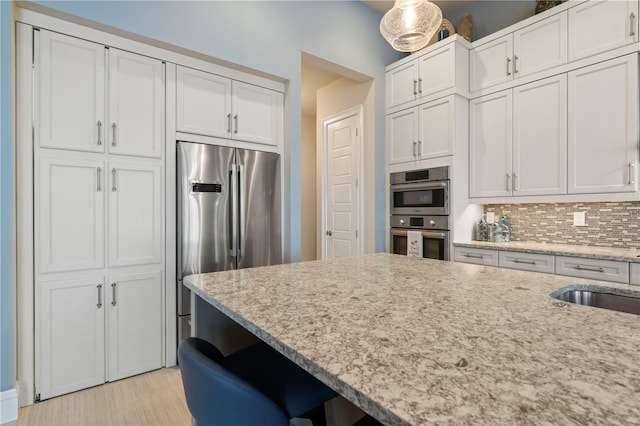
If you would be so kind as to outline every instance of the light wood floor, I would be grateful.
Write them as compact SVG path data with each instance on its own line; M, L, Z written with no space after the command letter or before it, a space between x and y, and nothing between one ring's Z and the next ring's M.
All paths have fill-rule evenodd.
M164 368L152 372L51 399L20 409L18 420L6 425L80 425L85 426L96 425L164 425L187 426L191 425L191 417L186 405L179 368Z

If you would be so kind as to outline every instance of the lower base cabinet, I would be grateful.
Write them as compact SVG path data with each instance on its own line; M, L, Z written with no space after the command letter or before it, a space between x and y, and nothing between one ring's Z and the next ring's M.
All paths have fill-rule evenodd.
M640 285L640 263L631 263L630 266L630 284L635 285Z
M563 256L556 256L556 274L563 275L574 276L583 278L624 283L629 284L629 262L624 262L603 260L571 257Z
M110 276L106 282L103 276L41 282L38 286L36 301L36 394L42 400L159 368L162 364L162 281L160 272Z

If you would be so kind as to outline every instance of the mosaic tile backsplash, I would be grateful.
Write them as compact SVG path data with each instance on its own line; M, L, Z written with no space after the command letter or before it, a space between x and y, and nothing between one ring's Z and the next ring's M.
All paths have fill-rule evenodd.
M511 220L510 240L515 241L527 241L547 243L585 245L622 248L640 248L640 202L635 202L569 203L547 204L497 204L485 205L485 212L494 212L496 220L505 213ZM573 226L573 212L586 212L586 226Z

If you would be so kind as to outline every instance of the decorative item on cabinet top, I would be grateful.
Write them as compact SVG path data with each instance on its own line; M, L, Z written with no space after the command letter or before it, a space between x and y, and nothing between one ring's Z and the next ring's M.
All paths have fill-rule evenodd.
M461 17L460 22L458 26L458 34L462 37L469 42L473 42L473 25L471 16L468 12Z
M428 46L433 44L443 39L456 34L456 30L453 24L447 19L443 18L442 23L438 29L429 42Z
M537 0L535 9L534 13L537 14L551 8L556 6L562 3L562 0Z

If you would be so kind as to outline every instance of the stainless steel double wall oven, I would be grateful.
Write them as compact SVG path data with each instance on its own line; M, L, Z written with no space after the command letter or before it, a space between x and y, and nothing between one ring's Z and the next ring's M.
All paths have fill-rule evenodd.
M411 229L422 232L423 257L444 260L449 260L449 234L450 230L449 215L450 206L449 193L449 167L434 168L403 172L391 173L390 178L391 206L390 235L391 253L407 255L407 234Z

